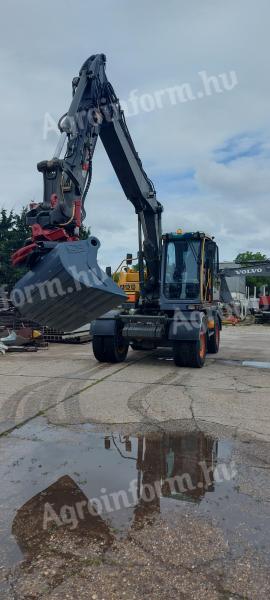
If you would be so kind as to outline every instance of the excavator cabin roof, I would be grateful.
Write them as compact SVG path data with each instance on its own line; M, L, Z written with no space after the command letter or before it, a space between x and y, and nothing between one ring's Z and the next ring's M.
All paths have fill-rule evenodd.
M162 235L162 239L167 241L174 240L190 240L207 239L213 241L214 237L199 231L195 232L187 232L183 233L183 232L179 230L179 231L167 233Z

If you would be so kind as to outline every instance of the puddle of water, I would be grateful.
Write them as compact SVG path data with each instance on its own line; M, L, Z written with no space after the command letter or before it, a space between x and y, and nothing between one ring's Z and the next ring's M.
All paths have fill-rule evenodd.
M263 369L270 369L270 362L251 361L250 361L243 361L242 364L243 366L250 367L258 368Z
M243 361L236 359L218 359L221 363L230 365L234 365L248 367L252 367L262 369L270 369L270 362L262 361L256 361L250 360Z
M126 536L130 529L143 527L145 523L159 515L169 516L173 507L181 521L181 511L193 510L200 515L209 516L226 531L227 539L233 539L236 528L241 527L241 534L250 542L263 545L270 533L269 520L267 524L256 501L239 493L234 476L234 468L231 462L232 442L226 440L221 442L200 432L187 433L179 432L146 434L131 437L117 433L105 434L95 432L88 424L77 429L48 426L42 418L28 424L1 441L0 475L2 484L0 494L1 525L0 564L10 566L23 558L31 558L51 546L52 538L61 544L62 535L67 534L79 542L83 539L103 545L104 549L111 545L116 536Z

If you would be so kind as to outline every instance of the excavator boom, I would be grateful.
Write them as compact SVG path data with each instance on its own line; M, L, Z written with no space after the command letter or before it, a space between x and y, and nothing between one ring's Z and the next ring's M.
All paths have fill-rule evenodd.
M32 238L26 242L25 246L13 255L13 265L25 264L30 270L17 284L12 293L12 300L24 316L50 327L74 328L101 315L124 300L125 294L97 265L97 252L100 242L95 238L79 242L79 230L85 215L85 200L91 181L93 156L99 135L125 194L132 203L138 218L140 282L142 298L156 306L159 300L161 253L161 220L162 206L157 200L153 184L147 176L134 146L118 99L105 73L106 58L104 54L92 55L83 65L78 76L72 80L73 97L69 110L59 121L60 137L52 160L39 162L36 168L43 174L44 190L42 204L31 204L26 223L32 228ZM144 276L145 266L147 271L146 280Z
M233 267L224 267L221 271L221 275L224 277L247 276L255 276L265 277L270 276L270 261L252 261L248 263Z

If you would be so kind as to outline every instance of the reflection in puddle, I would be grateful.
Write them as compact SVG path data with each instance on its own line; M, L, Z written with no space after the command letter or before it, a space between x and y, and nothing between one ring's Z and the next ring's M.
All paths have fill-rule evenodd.
M207 492L213 492L215 487L214 476L218 455L218 442L202 433L157 433L134 437L115 434L105 435L93 432L87 425L79 432L51 427L29 434L30 425L25 428L28 435L26 440L14 435L14 451L17 446L21 459L12 462L8 476L12 490L17 489L17 496L13 496L12 517L7 525L12 531L13 538L6 535L5 541L4 564L12 564L18 560L18 547L22 557L30 558L43 551L57 540L58 545L67 533L78 545L83 540L103 544L104 549L109 548L116 534L124 537L130 529L143 527L144 523L172 507L172 503L200 503ZM18 508L23 497L27 500ZM35 492L29 500L30 491ZM28 450L32 445L32 454ZM59 430L62 436L59 440ZM14 549L14 539L17 543Z
M160 515L174 524L181 523L181 515L190 514L209 518L225 532L232 549L236 532L241 530L241 539L258 546L264 546L269 532L270 518L266 519L262 506L251 496L240 493L235 481L234 465L231 461L232 442L217 440L200 432L159 432L133 436L116 433L96 433L90 425L84 425L74 429L48 425L44 419L40 418L15 431L2 442L5 453L0 453L0 475L1 479L0 506L2 520L0 550L0 563L5 566L11 566L23 559L45 554L88 555L90 548L95 560L111 547L115 539L126 539L130 532L142 529L145 524L153 523Z
M56 534L60 542L66 527L71 531L80 544L82 538L93 538L97 543L104 542L108 548L114 540L108 525L98 514L94 506L88 503L88 499L76 483L68 476L64 476L40 493L35 496L19 509L13 522L12 531L23 555L29 558L33 557L50 545L52 533ZM88 510L84 511L86 505Z
M201 433L197 434L164 434L156 437L148 436L138 438L138 447L137 462L138 478L137 495L138 501L134 511L134 519L133 523L142 525L146 516L154 512L160 512L160 497L171 498L177 500L198 501L204 496L205 492L213 490L214 472L217 455L217 442Z
M217 452L217 443L201 434L180 435L172 434L171 435L141 436L132 441L128 436L104 436L104 447L108 452L112 447L123 460L134 460L132 453L132 444L136 445L137 454L136 461L137 478L127 483L126 489L116 489L108 494L106 486L101 488L99 497L89 500L72 478L66 475L32 498L18 510L12 525L12 532L24 557L33 557L50 544L52 534L61 540L67 528L75 538L93 540L98 544L102 541L106 549L112 544L114 536L106 518L112 513L133 507L132 527L142 527L144 522L156 513L160 513L160 497L189 501L199 501L207 491L212 491L214 484L213 476ZM117 471L114 478L117 485Z

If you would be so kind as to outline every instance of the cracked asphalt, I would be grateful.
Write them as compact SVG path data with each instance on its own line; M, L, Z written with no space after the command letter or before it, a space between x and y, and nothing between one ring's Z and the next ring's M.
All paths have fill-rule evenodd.
M2 485L0 495L1 534L0 549L0 599L41 599L89 598L95 600L122 598L130 599L174 597L196 599L258 599L270 597L269 563L270 553L270 404L269 400L270 370L242 366L243 360L269 362L269 328L251 325L223 329L220 354L208 356L204 369L175 368L170 350L162 349L149 353L130 351L126 362L118 365L97 364L88 345L54 345L35 354L8 354L0 358L0 472ZM60 515L63 503L72 506L74 498L91 503L91 498L104 498L104 488L111 498L116 490L127 490L132 480L139 480L136 498L129 501L129 505L104 511L97 519L76 517L80 525L66 522L44 534L44 505L46 498ZM168 489L170 478L184 474L191 476L193 489ZM150 501L143 498L142 489L158 481L162 482L161 492ZM211 470L211 482L202 481L203 463ZM230 478L225 471L233 466L236 474Z

